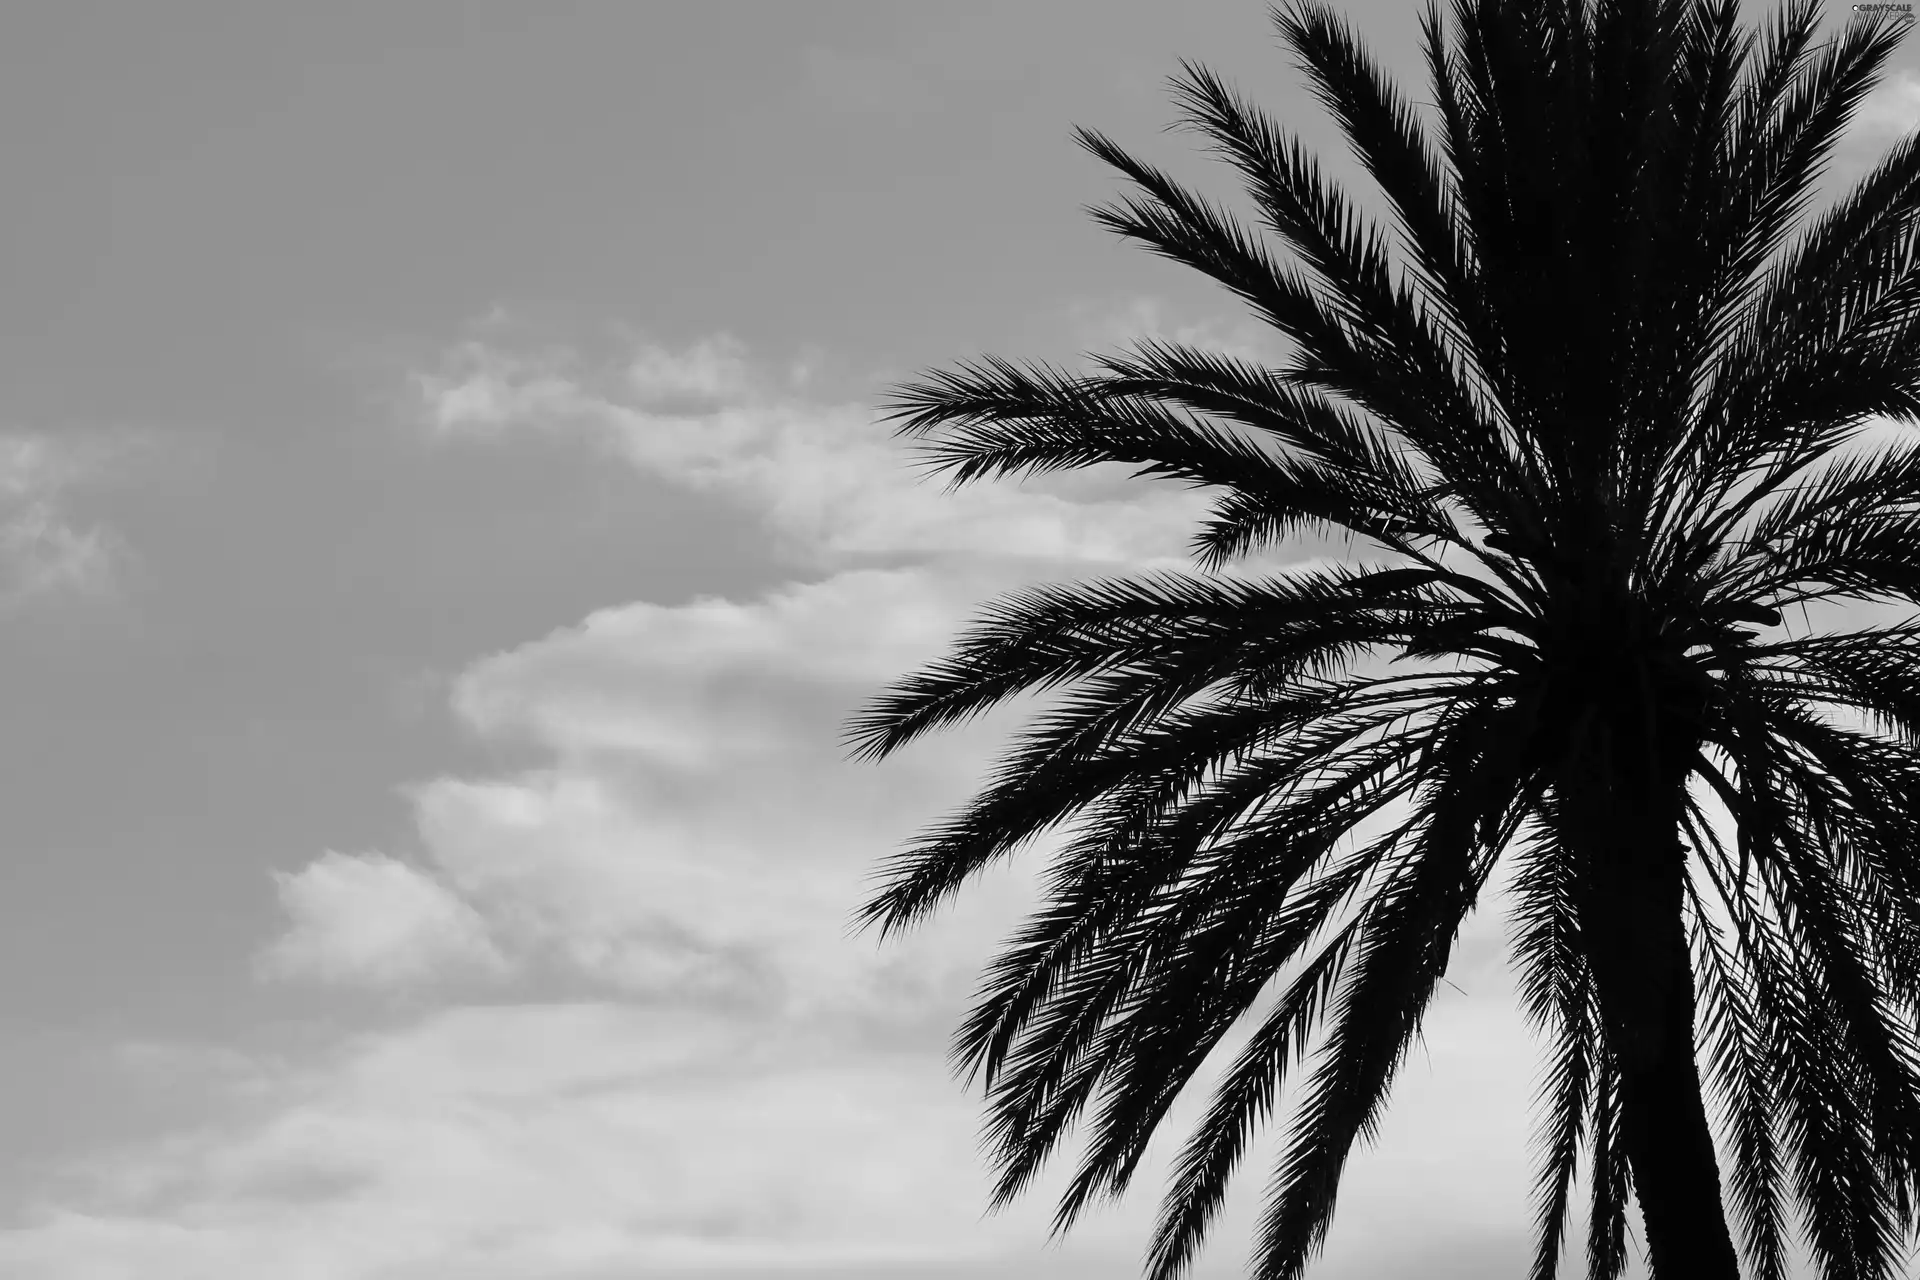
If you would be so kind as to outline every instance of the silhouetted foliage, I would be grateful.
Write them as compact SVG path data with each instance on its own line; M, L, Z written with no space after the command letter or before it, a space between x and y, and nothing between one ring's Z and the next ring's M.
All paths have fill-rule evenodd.
M1122 1193L1172 1102L1233 1025L1252 1025L1175 1165L1147 1270L1173 1278L1192 1261L1250 1137L1318 1038L1258 1227L1254 1271L1263 1280L1299 1277L1323 1242L1348 1154L1373 1129L1463 923L1501 857L1513 859L1513 948L1526 1011L1546 1039L1535 1278L1555 1275L1578 1165L1590 1171L1589 1275L1620 1273L1628 1199L1637 1200L1659 1280L1732 1280L1739 1272L1702 1081L1722 1108L1726 1198L1753 1277L1781 1280L1793 1209L1825 1277L1888 1277L1910 1232L1920 1148L1920 744L1920 622L1795 638L1780 625L1790 603L1920 599L1920 449L1834 453L1871 418L1916 419L1920 355L1920 137L1906 137L1842 200L1790 241L1825 158L1902 35L1904 19L1876 12L1817 44L1818 6L1796 3L1756 34L1741 30L1736 3L1456 3L1422 18L1439 144L1331 9L1303 2L1274 13L1281 36L1393 211L1399 256L1285 130L1206 70L1188 65L1175 84L1183 119L1244 181L1256 228L1089 130L1079 142L1129 180L1129 193L1093 213L1105 228L1219 281L1289 341L1285 368L1152 340L1079 372L986 359L902 388L891 409L954 484L1118 462L1218 494L1193 547L1198 572L1029 590L994 604L948 657L892 687L849 725L859 754L876 759L1017 694L1061 689L972 802L895 859L861 918L888 933L923 919L978 870L1056 827L1067 832L1040 908L994 963L955 1054L986 1082L1001 1205L1017 1195L1078 1120L1088 1146L1056 1217L1064 1231L1095 1195ZM1363 539L1376 561L1255 578L1219 570L1304 529ZM1710 791L1735 820L1732 849L1708 825L1699 800ZM1405 674L1358 675L1363 658L1406 660ZM1843 727L1823 707L1863 713L1868 729Z

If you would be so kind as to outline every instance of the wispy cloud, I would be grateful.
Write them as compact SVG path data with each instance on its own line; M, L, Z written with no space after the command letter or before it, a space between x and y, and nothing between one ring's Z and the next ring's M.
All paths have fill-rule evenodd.
M937 1074L905 1070L897 1060L851 1050L827 1036L767 1035L748 1023L599 1001L442 1010L398 1031L353 1040L300 1076L282 1081L263 1120L193 1134L158 1151L119 1156L114 1178L133 1213L61 1212L31 1231L0 1235L0 1266L22 1276L133 1275L160 1280L244 1275L568 1280L659 1273L670 1267L753 1267L770 1276L815 1266L966 1258L1005 1243L1007 1229L977 1230L982 1181L973 1168L970 1111Z
M1130 347L1143 340L1174 342L1252 360L1271 360L1285 348L1285 341L1269 326L1263 326L1243 315L1194 315L1150 295L1123 296L1116 298L1079 300L1067 307L1063 318L1076 343L1084 349L1101 351Z
M857 555L958 555L1178 565L1204 500L1175 486L1119 485L1125 470L1115 467L1094 476L1048 477L1020 485L975 486L943 495L944 482L915 471L912 445L895 439L868 404L817 404L800 395L799 373L750 367L739 344L720 337L676 351L646 343L623 360L590 364L566 352L529 355L471 343L452 354L445 367L419 378L425 420L443 437L483 438L511 430L573 436L643 471L737 502L779 537L778 547L809 568L829 568ZM1086 501L1124 495L1126 502Z
M70 493L106 471L116 452L102 440L64 438L42 433L0 433L0 604L56 591L101 592L111 587L115 571L127 548L107 526L80 521L70 512Z

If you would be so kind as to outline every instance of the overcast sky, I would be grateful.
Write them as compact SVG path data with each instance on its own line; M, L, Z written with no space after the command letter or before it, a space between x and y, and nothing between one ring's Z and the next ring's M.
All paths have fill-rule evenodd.
M975 1146L980 1107L942 1057L981 963L1030 899L1034 859L982 881L939 923L885 950L846 928L873 864L969 794L1019 709L873 765L844 762L839 725L878 686L932 656L982 600L1021 584L1177 565L1199 502L1183 490L1096 479L940 494L872 416L889 382L981 352L1063 358L1155 332L1272 354L1228 300L1090 226L1080 209L1118 188L1067 136L1087 123L1208 184L1219 180L1168 121L1164 78L1189 56L1254 93L1346 177L1354 173L1251 0L534 4L48 3L0 16L0 170L7 176L0 312L0 1273L57 1280L589 1280L800 1275L1025 1280L1135 1274L1167 1153L1128 1201L1048 1246L1054 1179L996 1218ZM1353 1164L1320 1278L1512 1274L1526 1246L1533 1055L1501 962L1502 920L1475 920L1377 1148ZM1916 118L1920 81L1901 73L1866 110L1834 175L1846 178ZM1375 0L1349 8L1383 60L1421 100L1413 7ZM1270 1145L1259 1148L1197 1274L1225 1278L1240 1268Z

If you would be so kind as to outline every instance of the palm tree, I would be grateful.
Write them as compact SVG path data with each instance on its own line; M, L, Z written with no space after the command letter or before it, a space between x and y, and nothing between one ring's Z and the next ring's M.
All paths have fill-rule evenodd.
M1155 1280L1189 1266L1253 1130L1319 1037L1257 1232L1260 1280L1299 1277L1323 1242L1348 1153L1373 1127L1462 927L1500 858L1512 859L1512 942L1523 1005L1546 1045L1534 1278L1555 1276L1578 1166L1590 1174L1589 1275L1619 1275L1632 1196L1658 1280L1735 1280L1731 1208L1754 1277L1785 1275L1789 1206L1825 1277L1887 1277L1910 1230L1920 1145L1920 621L1796 638L1779 625L1788 603L1920 599L1920 448L1838 451L1871 418L1920 419L1920 134L1905 139L1844 199L1786 244L1837 136L1895 48L1905 22L1871 13L1819 45L1816 5L1799 2L1745 33L1734 0L1455 0L1451 39L1431 4L1422 19L1440 146L1332 11L1306 2L1273 13L1280 33L1393 211L1400 259L1290 135L1203 68L1175 80L1181 115L1244 180L1261 233L1090 130L1078 141L1132 184L1098 222L1223 284L1291 342L1287 368L1154 340L1077 372L989 358L899 389L891 412L953 484L1118 462L1218 492L1194 546L1197 572L1034 589L996 602L948 657L882 693L848 725L857 754L875 759L1024 691L1068 690L1027 729L974 801L895 858L860 918L886 935L924 918L980 869L1055 827L1068 827L1041 906L993 964L954 1053L987 1086L999 1207L1015 1197L1092 1104L1085 1151L1055 1219L1065 1231L1092 1197L1122 1193L1175 1097L1236 1023L1251 1030L1178 1158L1149 1252ZM1263 577L1219 571L1301 529L1366 539L1374 560ZM1702 806L1723 807L1738 838L1725 842ZM1718 1102L1726 1186L1702 1080Z

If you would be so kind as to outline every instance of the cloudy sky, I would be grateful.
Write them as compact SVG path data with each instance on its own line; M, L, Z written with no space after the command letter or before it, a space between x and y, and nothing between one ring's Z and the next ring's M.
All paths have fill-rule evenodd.
M1020 1207L987 1217L978 1110L942 1057L981 963L1030 899L1034 858L982 881L939 923L884 949L847 926L874 863L969 794L1021 707L872 766L844 760L839 725L878 686L933 655L982 600L1021 584L1179 565L1195 497L1104 476L940 495L871 412L889 382L981 352L1062 358L1155 332L1273 354L1225 300L1091 227L1079 210L1117 187L1067 136L1093 124L1204 183L1218 180L1167 122L1164 78L1187 56L1256 94L1346 176L1353 172L1251 0L510 4L12 4L0 24L0 162L9 181L0 311L0 1134L0 1273L57 1280L612 1280L821 1276L1047 1280L1135 1273L1160 1182L1049 1245L1052 1179ZM1514 1265L1526 1247L1532 1053L1501 963L1502 920L1476 919L1378 1147L1353 1166L1320 1277L1467 1276ZM1920 81L1902 74L1865 110L1833 177L1844 180L1917 117ZM1418 99L1412 7L1374 0L1350 12ZM1198 1275L1235 1275L1264 1173L1258 1153Z

